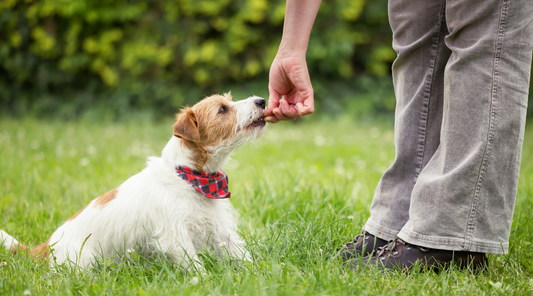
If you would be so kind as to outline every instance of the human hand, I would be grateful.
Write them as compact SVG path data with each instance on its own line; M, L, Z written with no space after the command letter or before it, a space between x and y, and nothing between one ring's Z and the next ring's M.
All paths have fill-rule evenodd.
M269 97L268 106L265 112L265 121L275 123L281 120L286 121L295 120L314 112L314 92L311 83L305 59L305 55L301 56L282 57L278 54L271 65L269 77Z

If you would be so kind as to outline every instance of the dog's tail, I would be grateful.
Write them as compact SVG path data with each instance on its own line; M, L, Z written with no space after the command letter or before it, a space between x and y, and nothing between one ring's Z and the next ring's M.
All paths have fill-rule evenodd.
M19 243L16 239L3 230L0 229L0 243L5 249L9 251L13 254L17 254L20 251L22 251L29 255L30 255L36 259L45 258L49 257L50 250L49 245L49 241L46 242L34 248L30 248L24 245Z

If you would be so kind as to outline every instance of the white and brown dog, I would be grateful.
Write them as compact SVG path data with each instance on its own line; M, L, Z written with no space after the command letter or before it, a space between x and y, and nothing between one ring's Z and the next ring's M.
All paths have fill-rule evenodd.
M177 116L173 136L165 147L160 158L148 157L146 168L126 181L118 187L93 200L83 209L74 215L54 232L48 241L35 248L28 248L0 229L0 242L13 253L23 250L35 257L48 258L51 252L55 260L49 260L51 266L64 263L73 263L82 267L88 267L98 258L115 258L128 255L131 250L147 256L163 252L170 260L190 269L192 264L199 267L197 253L209 245L221 256L227 254L245 260L251 259L245 248L243 240L238 236L233 205L224 197L229 197L226 175L221 172L231 153L237 148L262 135L265 125L263 118L265 100L255 96L244 100L233 102L230 94L209 96L190 108L185 108Z

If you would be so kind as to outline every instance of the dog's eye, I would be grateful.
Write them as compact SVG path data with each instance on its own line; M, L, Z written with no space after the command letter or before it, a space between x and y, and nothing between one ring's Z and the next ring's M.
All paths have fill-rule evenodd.
M224 105L222 105L218 112L219 114L223 114L227 112L228 111L228 107Z

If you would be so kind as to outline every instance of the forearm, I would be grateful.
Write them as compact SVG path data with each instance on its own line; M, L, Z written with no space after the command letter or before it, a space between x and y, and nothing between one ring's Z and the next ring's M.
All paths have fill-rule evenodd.
M297 56L305 56L307 49L311 30L321 3L321 0L287 0L282 40L278 52L278 57Z

